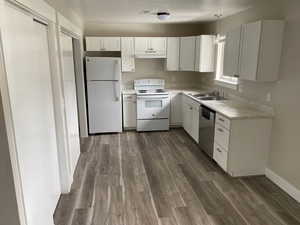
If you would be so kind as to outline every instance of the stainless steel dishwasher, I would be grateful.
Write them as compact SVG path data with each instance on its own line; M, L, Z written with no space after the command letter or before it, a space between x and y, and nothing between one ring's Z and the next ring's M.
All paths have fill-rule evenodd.
M200 115L199 124L199 144L200 148L210 157L213 158L214 144L214 136L215 120L216 112L213 110L203 105L201 105L200 110L199 117Z

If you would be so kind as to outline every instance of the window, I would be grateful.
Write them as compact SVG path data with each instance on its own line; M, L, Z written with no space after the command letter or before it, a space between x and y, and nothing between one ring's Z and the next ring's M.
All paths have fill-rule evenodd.
M238 79L234 77L229 76L225 76L223 73L224 53L226 40L226 36L224 36L218 35L217 40L217 56L216 71L216 75L215 80L218 85L227 87L231 88L236 89L238 84Z

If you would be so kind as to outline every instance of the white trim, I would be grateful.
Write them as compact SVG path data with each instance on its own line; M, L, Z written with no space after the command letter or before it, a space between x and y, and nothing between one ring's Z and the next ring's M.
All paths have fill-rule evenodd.
M68 31L68 34L69 32L71 36L77 39L80 39L82 37L83 33L82 34L82 29L76 26L70 21L62 15L59 13L57 13L57 23L60 27L60 29Z
M300 190L298 189L290 183L268 168L267 168L265 172L266 176L272 181L276 184L288 194L293 198L300 203Z
M27 221L25 208L23 191L20 171L16 145L14 126L13 121L9 94L5 64L3 50L2 36L1 31L3 16L5 16L4 9L4 1L0 0L0 89L2 100L4 116L6 127L7 136L9 145L9 151L12 168L14 183L16 195L16 199L18 207L19 220L21 225L27 225Z
M73 180L73 176L70 176L68 172L69 170L67 158L68 146L66 122L63 91L62 84L62 80L60 68L60 57L58 53L60 53L59 46L59 40L57 28L56 24L52 23L49 26L49 51L51 67L51 76L55 114L56 131L58 150L58 156L60 175L61 193L69 193Z
M42 0L5 0L7 1L18 5L22 8L28 10L33 14L35 15L39 15L45 18L50 21L55 22L56 22L56 13L54 8L53 8L44 1Z

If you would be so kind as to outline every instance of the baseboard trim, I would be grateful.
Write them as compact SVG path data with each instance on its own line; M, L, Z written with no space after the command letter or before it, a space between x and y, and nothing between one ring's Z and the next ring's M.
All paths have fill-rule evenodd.
M298 189L290 183L271 170L267 168L265 172L266 176L277 185L293 198L298 202L300 203L300 190Z

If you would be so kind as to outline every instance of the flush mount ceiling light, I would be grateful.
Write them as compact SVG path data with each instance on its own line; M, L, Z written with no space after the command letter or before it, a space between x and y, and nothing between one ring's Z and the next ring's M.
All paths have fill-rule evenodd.
M169 19L170 15L170 13L166 12L157 12L157 16L159 20L164 20L162 21Z

